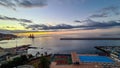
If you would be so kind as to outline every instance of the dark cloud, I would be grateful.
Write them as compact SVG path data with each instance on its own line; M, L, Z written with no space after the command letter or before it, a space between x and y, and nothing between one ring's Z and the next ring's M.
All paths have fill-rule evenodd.
M76 20L73 22L81 23L81 21L77 20Z
M120 7L116 6L109 6L111 7L107 7L100 10L88 17L86 17L88 18L82 21L78 20L74 20L76 21L74 22L83 23L85 24L81 26L76 26L84 29L88 29L86 30L91 29L89 30L94 29L105 29L114 27L119 26L120 26L120 20L112 20L105 22L94 21L94 18L102 18L109 17L113 16L120 15ZM92 21L92 19L93 19L93 20Z
M94 14L88 17L92 18L97 18L104 17L108 17L108 14L106 13L96 13L98 14Z
M23 7L27 8L34 7L42 7L47 5L47 0L0 0L0 5L8 8L11 8L15 10L17 6L18 7Z
M15 28L17 27L7 26L4 28Z
M25 27L26 26L28 25L25 23L18 23L21 25Z
M120 26L120 23L114 21L110 21L108 22L95 22L89 23L89 26L88 24L87 28L100 29L104 29L111 28L116 26Z
M119 6L109 6L111 7L107 7L100 10L97 12L103 12L104 13L111 12L115 14L119 14L120 13L119 10L120 9Z
M42 7L47 5L47 0L17 0L18 2L18 6L27 7Z
M111 7L107 7L102 9L98 11L94 14L93 13L90 17L89 15L89 18L97 18L108 17L114 15L120 15L120 7L118 6L109 6Z
M106 29L118 26L120 26L120 22L116 21L112 21L104 22L100 22L94 21L90 19L88 19L81 22L84 22L85 25L79 26L80 28L87 29Z
M16 9L12 7L15 7L15 4L11 2L13 1L8 0L0 0L0 5L5 7L14 9Z
M52 30L57 29L71 29L75 27L70 25L65 24L61 24L53 26L49 26L42 24L32 24L34 25L29 25L25 28L29 29L30 28L34 30L49 30L54 29Z
M52 25L50 26L43 24L37 24L29 25L25 26L26 29L39 30L52 30L65 29L71 29L75 28L79 29L77 28L86 30L99 29L106 29L118 26L120 26L120 22L115 21L103 22L97 22L90 19L88 19L81 22L84 22L84 25L78 25L74 26L76 25L61 24L60 24L53 26Z
M32 23L32 21L30 20L24 19L20 19L11 17L3 16L0 15L0 20L7 20L16 21L23 22Z
M19 19L19 21L24 22L32 23L32 21L31 20L23 19Z

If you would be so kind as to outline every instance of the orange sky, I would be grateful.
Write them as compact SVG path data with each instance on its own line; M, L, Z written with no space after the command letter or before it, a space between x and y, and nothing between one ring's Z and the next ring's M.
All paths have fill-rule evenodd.
M46 31L42 31L36 32L38 31L34 32L30 32L20 33L16 33L16 35L21 36L29 36L30 34L34 34L35 36L42 35L72 35L72 34L81 36L85 37L86 36L100 36L102 34L111 33L120 32L119 28L111 28L110 30L104 29L105 30L101 29L89 30L70 30L56 31L48 31L50 32Z

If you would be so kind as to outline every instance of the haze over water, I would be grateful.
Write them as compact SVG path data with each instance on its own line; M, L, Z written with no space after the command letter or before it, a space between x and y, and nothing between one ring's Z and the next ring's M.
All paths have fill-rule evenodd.
M95 53L99 51L94 48L96 46L120 46L120 41L118 40L60 40L61 37L65 37L61 35L50 35L44 36L46 35L40 35L33 39L25 37L23 38L19 38L11 40L6 40L0 41L0 47L7 48L16 47L16 45L19 46L23 45L30 44L34 47L42 48L46 48L52 50L53 53L69 53L73 51L75 51L79 53Z

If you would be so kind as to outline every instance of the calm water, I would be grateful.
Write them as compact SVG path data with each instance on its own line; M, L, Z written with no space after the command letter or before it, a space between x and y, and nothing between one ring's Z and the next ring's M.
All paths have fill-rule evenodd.
M53 52L58 53L70 53L71 51L75 51L79 53L95 53L98 51L93 47L98 46L120 46L120 41L118 40L60 40L59 41L60 37L54 36L41 36L39 37L34 39L26 38L20 38L13 40L8 40L0 41L0 47L6 48L15 47L16 45L18 46L28 44L30 44L35 47L43 48L47 48L52 50Z

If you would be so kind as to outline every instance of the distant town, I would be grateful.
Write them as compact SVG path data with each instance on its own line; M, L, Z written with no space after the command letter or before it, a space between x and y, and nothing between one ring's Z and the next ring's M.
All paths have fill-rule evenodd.
M7 40L15 38L17 38L17 36L12 34L6 34L0 33L0 40Z

